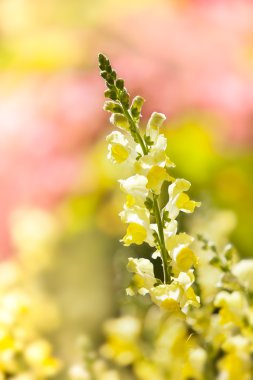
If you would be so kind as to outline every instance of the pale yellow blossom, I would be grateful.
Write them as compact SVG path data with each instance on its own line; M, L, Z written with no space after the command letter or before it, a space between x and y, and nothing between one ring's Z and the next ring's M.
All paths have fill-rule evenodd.
M199 207L200 206L200 202L192 201L189 197L185 192L188 191L191 185L190 182L184 179L176 179L169 187L168 191L169 193L169 201L167 205L166 204L166 209L169 213L169 217L174 220L178 215L180 211L187 213L191 213L194 211L195 207Z
M134 274L132 279L131 286L127 288L127 295L133 295L136 293L143 295L147 294L156 282L154 275L153 264L148 259L140 258L142 259L129 258L127 267L128 271Z
M123 191L129 195L134 198L136 204L143 206L146 199L148 195L148 190L146 186L147 186L148 180L145 176L137 174L135 175L130 177L124 180L119 180L120 186L122 191Z
M113 131L112 133L108 135L106 139L108 143L108 153L107 158L116 164L120 164L124 162L128 159L131 154L131 149L129 139L119 131Z

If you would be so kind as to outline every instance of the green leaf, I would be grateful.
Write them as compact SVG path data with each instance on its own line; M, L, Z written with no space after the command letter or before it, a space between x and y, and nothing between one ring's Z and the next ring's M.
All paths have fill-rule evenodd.
M169 216L169 212L166 210L164 210L163 215L163 223L165 228L165 223L168 222L172 221L171 220Z

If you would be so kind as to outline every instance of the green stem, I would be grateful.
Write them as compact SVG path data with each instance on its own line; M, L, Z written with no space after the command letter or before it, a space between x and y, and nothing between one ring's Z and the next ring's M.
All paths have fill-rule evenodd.
M160 247L163 264L164 282L166 284L170 283L170 276L168 264L168 253L166 248L165 243L163 228L160 211L157 199L155 195L153 194L154 214L155 214L156 222L158 227L158 231L160 243Z
M122 104L122 106L124 113L125 117L127 118L130 125L133 129L140 144L144 155L147 155L148 151L146 146L142 138L134 121L129 113L129 112Z
M154 193L153 195L154 209L155 217L158 228L158 232L160 244L161 253L163 265L164 283L168 284L169 282L170 284L170 276L168 264L168 253L165 246L165 242L163 228L160 211L157 199ZM124 107L121 103L124 113L125 117L126 117L138 140L142 149L144 155L148 155L148 150L141 136L135 123L126 107Z

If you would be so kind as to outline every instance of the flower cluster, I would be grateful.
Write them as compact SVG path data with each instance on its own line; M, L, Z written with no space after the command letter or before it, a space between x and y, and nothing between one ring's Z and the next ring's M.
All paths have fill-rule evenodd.
M120 380L121 378L117 370L113 368L107 361L106 359L101 357L97 352L95 352L90 341L87 336L83 336L79 341L79 345L81 349L82 354L80 359L74 364L69 368L67 379L70 380Z
M1 273L0 294L0 380L10 379L17 380L46 380L55 376L59 371L61 367L60 361L53 356L51 344L44 338L40 334L33 320L34 309L37 305L28 291L24 289L20 289L18 280L19 268L15 263L8 262L1 264L0 273Z
M171 177L170 170L174 165L166 155L167 139L159 132L166 117L158 112L152 114L143 134L139 126L144 99L138 96L131 101L122 79L118 79L107 58L100 54L99 66L107 87L105 95L108 99L104 108L112 114L110 120L119 130L111 133L107 138L109 149L108 157L113 163L132 168L131 177L119 180L121 189L126 195L126 200L120 215L122 221L127 224L127 231L122 241L126 246L145 243L154 248L152 259L160 258L163 270L163 279L156 277L152 261L146 258L129 258L127 267L129 272L133 274L131 283L127 290L128 295L150 295L152 302L167 313L161 313L154 305L140 317L127 315L107 322L105 326L106 343L100 348L102 357L114 362L121 368L131 367L137 380L165 379L186 380L190 379L203 380L207 379L230 380L242 379L249 380L253 378L252 354L253 354L253 268L252 260L239 260L234 248L229 244L221 250L202 235L198 234L195 243L192 236L178 230L178 217L180 212L191 213L201 204L190 199L187 193L191 184L185 179ZM121 379L124 377L119 369Z
M15 380L45 380L55 378L58 374L62 366L61 362L53 353L53 348L44 333L52 332L58 324L59 320L58 310L51 297L47 295L40 282L45 270L52 258L52 249L56 232L56 226L50 214L39 210L29 209L16 211L11 220L11 230L17 250L17 257L0 262L0 380L10 379Z
M252 360L253 346L253 300L252 296L253 288L253 260L243 260L239 261L234 249L229 244L220 253L215 246L200 236L195 248L199 255L204 255L208 258L207 265L200 260L198 268L207 272L214 266L217 277L213 284L213 290L208 297L202 297L201 308L191 308L184 319L180 318L175 314L162 314L154 305L144 310L136 309L134 313L125 315L106 321L104 329L106 339L100 350L101 360L107 360L110 365L114 364L120 379L129 379L124 376L126 368L131 368L131 375L138 380L186 380L190 379L199 380L238 380L236 379L251 380L253 372ZM198 280L201 296L206 288L206 279L200 276ZM94 380L100 380L104 378L96 375ZM143 271L148 269L144 267Z
M108 147L108 158L115 164L130 166L133 170L132 176L119 180L121 189L126 195L126 201L120 214L121 220L127 224L127 230L122 242L126 245L146 243L155 248L152 259L161 258L163 270L163 280L155 277L152 262L148 259L129 258L128 269L133 275L133 280L126 292L130 295L137 293L144 295L149 293L153 302L170 313L181 315L185 314L190 305L198 307L200 301L193 288L194 278L194 268L197 264L197 257L190 246L194 239L189 234L178 232L177 218L180 212L191 213L201 204L190 199L187 193L191 185L187 180L180 178L174 179L170 173L170 168L175 166L166 154L167 140L160 130L165 120L165 115L155 112L151 115L144 134L139 127L144 99L138 95L131 101L123 80L118 78L109 61L106 57L100 54L99 61L101 76L105 79L107 88L105 92L106 101L104 106L105 110L111 112L110 122L120 130L114 131L107 137ZM167 189L168 199L166 204L162 205L161 194L164 189Z

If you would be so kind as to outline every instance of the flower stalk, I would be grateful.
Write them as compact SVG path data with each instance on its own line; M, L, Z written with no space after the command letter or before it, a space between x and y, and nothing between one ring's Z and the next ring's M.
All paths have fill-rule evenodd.
M105 102L104 109L111 112L110 122L121 131L114 131L107 137L108 145L108 158L115 164L127 164L132 167L134 175L126 179L119 180L122 191L126 193L126 201L120 216L123 222L128 225L126 234L121 241L126 245L148 243L151 247L155 247L153 258L160 257L162 261L163 279L155 279L153 265L148 259L129 259L128 269L133 275L132 283L127 292L131 295L138 293L144 295L149 293L153 302L169 311L183 312L191 305L199 306L199 298L195 295L192 285L194 281L193 268L197 260L194 253L188 248L194 238L184 233L178 233L176 219L180 211L191 213L199 203L191 200L185 192L189 189L190 183L183 179L175 179L169 175L169 168L174 166L166 153L167 139L159 130L166 118L163 114L155 112L150 117L144 135L139 128L142 107L145 100L138 95L131 101L123 80L117 77L116 71L112 69L110 62L104 55L99 54L99 67L106 84L105 98L109 99ZM169 202L162 210L159 205L159 200L162 190L162 186L165 181L171 182L168 189L169 195Z
M163 267L164 282L165 284L169 284L171 280L169 270L169 266L168 253L165 246L164 234L162 221L158 202L157 198L154 193L153 196L154 211L156 222L158 228L159 242L161 255Z

